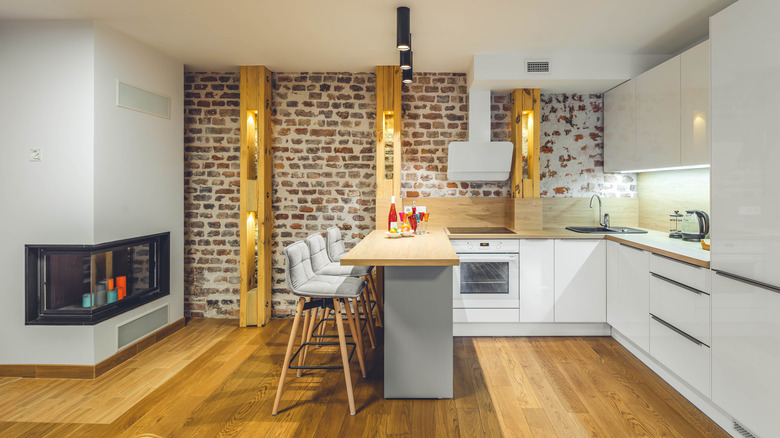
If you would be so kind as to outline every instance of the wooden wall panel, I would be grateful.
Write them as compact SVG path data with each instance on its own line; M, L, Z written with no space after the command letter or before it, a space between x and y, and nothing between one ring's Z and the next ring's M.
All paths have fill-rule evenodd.
M640 173L638 177L638 204L639 226L667 233L670 229L669 214L678 209L682 215L686 209L697 209L710 213L710 169L692 169L677 171Z
M589 208L590 198L542 198L543 204L543 222L545 228L564 228L568 226L598 226L598 202L594 199L593 208ZM602 198L602 209L603 213L609 213L612 225L634 227L638 226L638 198Z

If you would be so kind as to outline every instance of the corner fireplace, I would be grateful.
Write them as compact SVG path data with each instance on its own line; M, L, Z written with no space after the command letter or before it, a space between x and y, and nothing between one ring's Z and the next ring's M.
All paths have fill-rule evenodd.
M26 325L93 325L169 294L170 280L170 232L94 245L26 245Z

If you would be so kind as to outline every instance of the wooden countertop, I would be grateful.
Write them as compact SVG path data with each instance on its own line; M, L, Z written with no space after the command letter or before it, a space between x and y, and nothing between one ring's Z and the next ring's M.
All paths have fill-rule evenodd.
M645 234L599 234L579 233L561 228L548 228L541 230L515 230L515 234L483 234L449 235L450 239L605 239L610 240L701 267L710 268L710 252L702 249L698 242L686 242L679 239L670 239L666 233L650 230Z
M459 264L459 260L443 228L430 228L429 234L410 237L387 238L384 231L377 230L373 231L345 255L341 258L340 265L379 266L454 266Z

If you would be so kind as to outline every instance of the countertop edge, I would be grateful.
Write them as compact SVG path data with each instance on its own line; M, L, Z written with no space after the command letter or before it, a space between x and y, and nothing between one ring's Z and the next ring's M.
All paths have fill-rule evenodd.
M667 250L655 247L651 245L636 242L622 239L618 236L612 235L606 235L604 238L615 242L636 248L649 251L649 252L673 259L704 268L710 269L711 262L698 259Z

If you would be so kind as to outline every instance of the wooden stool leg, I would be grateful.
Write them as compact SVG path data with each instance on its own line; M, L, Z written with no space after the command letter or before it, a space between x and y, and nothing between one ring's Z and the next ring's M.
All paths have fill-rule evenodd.
M304 310L305 315L303 327L301 333L301 347L305 348L304 346L307 341L307 335L309 330L309 326L312 320L311 309L307 310ZM298 356L298 367L304 366L304 356L303 351L302 349ZM303 369L298 369L296 373L297 377L301 377ZM306 298L306 302L310 302L310 298Z
M383 315L384 308L384 304L383 300L384 298L382 294L377 287L377 283L374 274L376 272L376 268L371 271L369 275L369 280L371 281L373 290L375 291L375 298L377 302L377 305Z
M327 319L330 313L330 308L324 308L323 311L323 318L322 316L323 321L320 325L319 333L318 334L319 336L323 336L326 328L327 322L323 320Z
M346 386L350 412L350 415L354 416L356 412L355 407L353 389L350 373L349 358L345 338L344 326L340 308L340 303L339 299L333 299L335 317L339 339L342 360ZM291 351L292 346L290 346L287 351ZM277 398L280 398L281 394L277 394Z
M360 368L362 373L362 377L366 378L366 371L365 367L363 346L361 333L359 328L356 329L355 319L353 318L353 314L351 308L351 304L349 299L345 299L345 310L352 337L355 342ZM357 314L357 304L355 308Z
M368 321L366 325L368 331L370 344L372 349L376 348L375 334L374 329L374 323L368 300L365 287L361 293L360 301L363 308L364 313Z
M311 320L305 342L307 343L312 341L314 329L316 325L317 317L321 308L317 307L311 310L315 311L312 315ZM309 346L305 346L302 351L303 359L303 363L305 363L308 353ZM303 365L298 365L301 366Z
M281 373L276 396L273 408L272 415L276 415L278 413L278 409L282 395L285 381L289 365L290 358L291 358L297 332L300 321L301 313L302 315L305 300L303 298L299 298L296 312L289 340Z
M367 297L374 300L378 304L372 309L369 302L369 310L376 311L376 317L375 319L377 326L383 326L381 313L378 299L376 297L376 290L371 279L371 274L368 275L363 278L366 282L368 290Z

